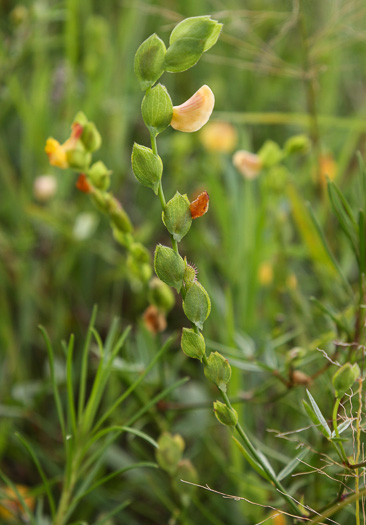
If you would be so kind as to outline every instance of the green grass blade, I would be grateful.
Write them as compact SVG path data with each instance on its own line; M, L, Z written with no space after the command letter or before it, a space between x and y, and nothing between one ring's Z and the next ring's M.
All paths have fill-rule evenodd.
M67 350L67 370L66 374L67 378L67 387L68 409L68 415L69 423L71 427L73 436L77 435L76 434L76 423L75 404L73 388L73 360L74 338L73 333L70 338Z
M58 388L57 381L55 373L54 360L54 355L52 346L49 338L45 328L41 325L38 326L43 336L45 341L49 359L50 371L54 397L58 416L59 421L64 441L66 439L65 422L61 401Z
M95 305L93 309L83 350L82 356L80 376L79 392L78 413L78 419L80 420L82 415L83 407L84 409L86 386L87 379L88 359L89 351L92 335L92 329L93 329L97 313L97 306Z
M311 404L312 409L320 426L320 428L325 436L328 438L332 437L331 436L331 432L329 427L322 413L315 400L309 391L310 390L306 390L308 396Z
M309 450L310 449L304 448L292 461L281 470L277 476L277 480L281 481L291 474L296 468L304 457L308 454Z
M127 432L135 435L143 439L149 443L156 448L158 448L157 442L147 434L139 430L132 428L124 426L113 425L97 432L88 443L87 446L88 448L97 441L109 433L115 431Z

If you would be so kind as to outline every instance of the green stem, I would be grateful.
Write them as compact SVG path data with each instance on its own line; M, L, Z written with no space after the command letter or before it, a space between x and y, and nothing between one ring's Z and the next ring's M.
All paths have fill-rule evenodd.
M235 427L235 428L238 433L243 441L247 449L253 457L262 468L273 484L279 492L288 505L292 512L294 512L297 516L299 513L299 509L294 501L289 497L284 488L277 478L269 468L255 448L244 430L239 422ZM221 395L224 401L228 408L232 409L230 401L226 393L220 390Z
M333 427L337 438L340 439L340 435L339 434L337 421L338 411L341 399L337 397L333 410ZM340 440L338 443L343 461L347 464L348 464L348 459L345 452L343 445L343 444Z
M348 505L359 500L361 498L366 495L366 488L365 488L359 492L348 497L341 502L338 502L331 506L327 511L322 513L316 517L311 521L307 521L307 525L314 525L318 524L323 523L326 518L328 518Z

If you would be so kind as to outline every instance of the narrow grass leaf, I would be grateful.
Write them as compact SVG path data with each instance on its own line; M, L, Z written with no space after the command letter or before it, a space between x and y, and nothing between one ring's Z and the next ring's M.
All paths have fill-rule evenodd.
M292 460L291 460L289 464L283 469L280 472L277 476L277 480L281 481L291 474L296 468L299 464L302 459L308 454L309 450L305 448Z
M68 346L67 351L67 370L66 374L67 384L68 414L69 425L71 426L73 436L77 435L76 434L76 423L75 404L73 386L73 359L74 339L74 335L71 335Z
M318 424L321 431L327 438L331 438L331 432L329 427L326 421L315 400L309 391L310 390L306 390L311 404L311 407L307 404L305 400L303 401L305 409L312 420L317 426Z
M86 387L87 378L88 360L89 351L92 335L92 329L93 329L97 313L97 306L95 305L93 309L83 350L82 356L80 378L79 393L78 416L80 421L82 413L84 407Z
M263 478L270 482L271 482L270 478L259 464L247 451L244 447L235 437L236 436L232 436L232 438L242 454L255 471L260 474Z
M104 525L108 520L127 507L132 502L129 500L127 500L121 504L117 506L108 513L100 520L99 520L93 525Z

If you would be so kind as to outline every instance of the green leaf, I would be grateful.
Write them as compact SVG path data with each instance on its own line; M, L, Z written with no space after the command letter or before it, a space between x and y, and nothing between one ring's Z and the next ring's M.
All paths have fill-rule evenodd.
M215 20L212 20L210 16L198 16L188 18L179 23L173 30L170 36L170 40L169 41L170 45L183 38L193 38L204 41L203 52L205 52L215 44L219 36L223 26Z
M133 172L138 181L142 184L152 189L157 194L163 170L163 164L161 159L157 154L156 156L150 148L134 143L131 160Z
M150 132L155 135L159 134L169 126L173 115L173 107L171 99L165 87L159 84L147 92L142 102L141 110L143 119Z
M307 394L311 404L311 408L304 399L303 403L306 410L309 416L314 423L318 426L320 431L329 439L331 436L331 432L329 427L321 411L313 397L307 389Z
M134 67L135 73L140 83L141 90L146 90L156 82L164 72L164 64L166 49L164 42L154 33L140 45L135 55Z
M192 217L190 209L190 202L187 195L182 195L177 191L173 198L167 203L162 215L163 221L168 231L172 234L174 239L178 242L187 234L191 226L192 221Z
M182 72L190 68L196 64L204 52L204 41L193 38L182 38L173 43L168 49L165 58L165 70L174 73Z
M270 478L269 477L265 472L259 463L249 454L241 443L233 436L232 437L232 438L240 451L245 458L252 467L258 473L265 479L270 482L271 482Z
M278 481L281 481L291 474L296 468L299 464L302 459L308 454L309 450L310 449L304 448L301 452L286 465L277 476Z

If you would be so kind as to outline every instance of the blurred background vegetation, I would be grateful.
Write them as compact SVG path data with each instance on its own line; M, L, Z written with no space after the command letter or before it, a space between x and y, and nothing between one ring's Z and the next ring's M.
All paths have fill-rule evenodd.
M198 266L200 279L212 298L212 312L204 327L210 350L222 351L234 368L230 394L248 430L279 471L296 455L298 442L311 444L306 461L318 469L325 444L313 430L295 431L309 425L301 406L306 382L326 413L331 414L332 395L324 352L333 354L339 327L309 297L314 296L349 326L352 340L354 307L347 287L336 273L316 234L306 202L310 203L345 276L354 288L358 283L354 257L332 213L326 193L326 175L334 179L356 209L360 195L356 151L365 152L366 6L362 0L197 0L145 1L49 0L26 1L0 0L0 375L0 458L2 471L15 482L32 488L35 496L41 492L39 476L14 433L20 430L35 447L46 472L57 481L62 468L62 448L50 385L46 351L37 326L45 325L60 358L60 386L64 382L60 341L76 334L76 357L83 342L94 304L98 305L97 329L104 338L114 317L134 326L123 356L124 368L109 384L107 397L114 398L132 382L143 366L151 360L166 335L152 335L141 320L147 304L145 289L126 270L126 255L114 241L107 221L75 187L75 173L50 167L43 148L48 135L65 141L74 115L82 109L104 136L99 156L113 171L112 189L131 217L138 238L152 253L157 242L168 243L157 198L134 179L129 161L133 142L149 143L140 113L142 95L133 72L134 53L142 41L155 31L166 43L172 27L184 17L210 14L225 25L217 45L201 59L199 66L177 75L165 74L162 79L177 106L205 83L215 92L216 104L212 119L232 123L238 136L235 148L256 152L268 138L282 145L289 137L305 132L313 143L309 153L286 160L286 176L280 171L248 181L232 166L232 152L221 153L204 146L201 131L190 135L167 130L160 138L159 152L164 162L164 188L168 199L178 190L191 198L204 189L210 194L210 212L195 223L182 244L182 253ZM161 386L187 374L191 380L138 422L155 440L163 429L181 433L186 442L186 453L197 469L200 484L264 504L280 505L265 483L253 473L233 445L227 429L220 427L211 412L216 393L203 379L201 368L182 354L177 340L166 356L161 372L153 374L124 409L123 419L136 412ZM131 504L113 518L115 524L200 523L253 525L268 516L268 510L243 502L237 502L197 489L186 514L180 516L175 493L163 471L146 471L125 475L90 494L73 518L93 523L114 504L129 499ZM290 479L292 495L317 508L335 498L339 484L302 464L297 471L309 474ZM153 450L123 436L109 451L101 468L106 473L137 459L154 460ZM36 193L35 180L46 173L57 177L57 192L48 200ZM168 335L181 329L184 319L179 300L168 318ZM301 382L293 378L294 368L307 376ZM343 519L352 520L352 510L346 510Z

